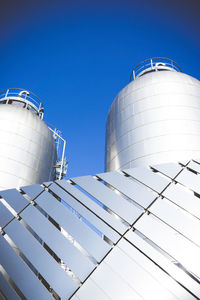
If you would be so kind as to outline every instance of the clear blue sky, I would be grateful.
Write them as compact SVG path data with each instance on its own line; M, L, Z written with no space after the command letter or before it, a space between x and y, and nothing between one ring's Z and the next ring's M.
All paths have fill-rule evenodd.
M95 0L91 1L61 0L33 0L22 1L18 0L0 0L0 30L1 34L0 53L0 91L10 87L20 87L32 91L43 101L45 108L45 120L60 129L67 141L67 157L69 162L68 177L92 174L104 171L105 123L108 110L117 93L129 82L129 78L132 68L138 63L146 58L158 56L168 57L176 61L185 72L199 79L200 59L200 19L199 15L200 7L200 0L163 0L113 1Z

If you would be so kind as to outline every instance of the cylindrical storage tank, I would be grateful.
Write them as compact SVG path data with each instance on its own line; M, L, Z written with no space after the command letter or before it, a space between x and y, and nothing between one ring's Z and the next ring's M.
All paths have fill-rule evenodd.
M42 107L37 108L30 100L29 93L25 91L15 93L11 93L12 89L10 91L5 93L1 94L0 105L0 189L16 188L22 186L29 185L46 181L53 180L55 175L56 151L55 141L52 133L42 119L43 111Z
M169 59L157 58L145 61L136 67L133 72L133 80L119 93L112 104L108 114L106 128L106 171L110 171L147 165L197 158L200 156L200 81L186 74L182 73L177 64Z

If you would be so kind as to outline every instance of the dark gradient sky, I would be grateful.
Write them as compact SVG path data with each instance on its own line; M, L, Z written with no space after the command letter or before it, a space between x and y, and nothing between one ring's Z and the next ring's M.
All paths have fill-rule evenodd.
M22 1L18 0L0 0L0 31L1 35L0 54L0 89L3 90L9 87L20 87L32 91L43 101L45 108L45 120L60 129L67 141L67 157L69 161L68 177L98 173L104 171L104 159L105 121L108 110L115 96L128 82L131 71L135 65L146 58L158 56L168 57L176 61L185 72L199 79L200 59L200 0L180 0L116 1L95 1L33 0Z

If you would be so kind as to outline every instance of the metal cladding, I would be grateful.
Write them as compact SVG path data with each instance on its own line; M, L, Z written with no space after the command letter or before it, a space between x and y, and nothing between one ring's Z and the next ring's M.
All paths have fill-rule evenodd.
M114 155L107 163L107 169L122 169L93 176L76 177L69 180L56 180L9 190L0 191L0 299L45 300L51 299L76 300L191 300L200 299L200 159L196 158L200 143L198 139L199 135L198 100L199 82L193 78L177 72L178 68L174 63L153 60L137 67L133 73L134 82L123 90L113 104L108 118L107 135L107 150ZM157 164L157 161L178 160L175 162ZM129 168L131 164L146 164L145 166ZM192 160L181 159L192 155L196 157ZM3 105L9 109L15 107ZM18 112L23 108L16 107Z
M199 260L200 252L200 160L156 165L131 169L75 178L36 185L22 187L18 190L14 189L0 192L0 296L4 299L66 299L81 300L96 299L131 300L140 299L189 300L200 298L200 264Z
M52 133L42 119L43 112L43 108L38 108L27 99L22 97L26 91L21 92L17 91L17 95L10 94L12 90L11 88L6 94L1 95L0 104L0 184L0 190L43 182L44 181L53 180L55 176L55 170L53 167L56 161L56 149L55 140Z
M56 148L52 133L51 133L46 124L31 112L20 107L16 107L12 105L0 105L0 128L1 126L0 135L0 189L5 189L42 182L46 180L53 180L54 176L53 169L56 159Z
M144 63L137 66L133 73L134 80L129 83L118 95L112 104L107 118L106 135L106 171L111 171L145 165L164 163L181 159L199 158L200 148L200 82L196 79L188 75L181 73L177 65L173 61L166 59L158 58L145 61Z

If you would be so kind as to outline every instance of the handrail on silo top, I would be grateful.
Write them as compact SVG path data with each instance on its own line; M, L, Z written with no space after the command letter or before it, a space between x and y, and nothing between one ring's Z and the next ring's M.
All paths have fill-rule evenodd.
M25 108L32 111L34 113L38 115L40 119L43 119L44 112L44 108L43 104L39 98L34 94L26 90L18 88L10 88L0 92L0 104L11 104L20 105Z
M143 75L146 73L148 73L154 71L166 70L173 71L182 72L182 71L178 64L174 61L168 58L160 57L156 57L148 59L147 59L138 64L132 71L130 78L130 82Z

